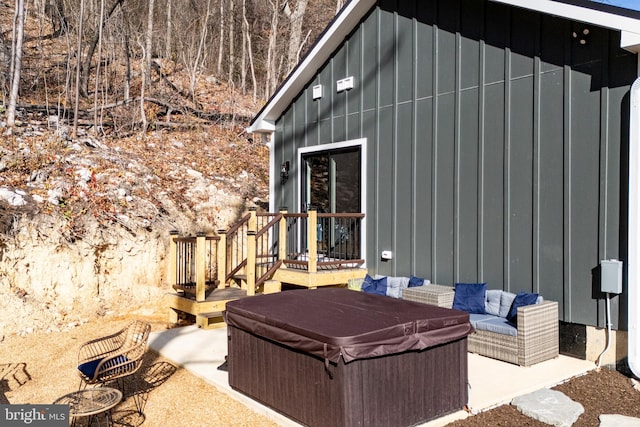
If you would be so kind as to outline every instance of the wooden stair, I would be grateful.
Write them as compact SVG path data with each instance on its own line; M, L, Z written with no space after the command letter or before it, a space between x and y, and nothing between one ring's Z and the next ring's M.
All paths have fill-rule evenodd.
M205 329L209 329L226 326L223 318L222 311L211 311L213 312L200 313L196 315L196 323L198 327Z

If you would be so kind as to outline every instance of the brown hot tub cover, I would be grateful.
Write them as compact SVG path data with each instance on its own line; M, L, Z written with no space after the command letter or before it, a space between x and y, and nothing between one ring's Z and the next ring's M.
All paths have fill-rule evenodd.
M355 360L394 354L412 350L419 350L453 341L465 337L472 332L468 313L398 299L339 288L323 288L315 290L294 290L245 298L227 303L224 315L227 324L306 353L312 354L335 363L342 357L345 363Z

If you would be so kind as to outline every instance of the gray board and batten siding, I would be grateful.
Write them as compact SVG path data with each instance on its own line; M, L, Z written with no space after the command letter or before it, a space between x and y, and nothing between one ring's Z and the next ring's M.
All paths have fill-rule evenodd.
M297 148L367 138L367 197L364 202L367 219L367 267L372 274L421 276L442 284L484 281L493 289L540 292L545 298L559 301L561 321L604 327L604 299L596 292L595 275L600 259L625 259L626 237L629 88L636 76L637 56L620 48L620 33L603 28L483 0L381 1L366 15L276 122L274 164L292 161L291 176L298 176ZM298 206L295 178L276 186L275 206ZM626 298L612 298L613 327L626 325ZM335 81L353 75L355 88L337 94ZM325 97L313 101L312 86L323 84ZM382 250L393 250L393 259L385 262L379 257Z

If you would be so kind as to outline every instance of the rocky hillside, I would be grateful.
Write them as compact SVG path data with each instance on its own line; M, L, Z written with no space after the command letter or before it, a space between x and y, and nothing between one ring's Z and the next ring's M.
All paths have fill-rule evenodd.
M194 85L193 74L177 63L155 58L153 78L143 104L149 127L144 133L140 127L140 101L133 92L129 103L122 101L123 91L112 80L109 91L79 98L77 127L74 123L75 108L68 77L73 68L71 35L56 37L47 20L29 13L26 26L17 127L10 130L6 126L7 84L0 81L3 96L0 106L0 308L0 336L27 333L35 330L54 331L72 326L97 316L130 314L140 310L165 314L162 295L170 290L166 276L169 231L176 230L185 236L200 231L212 233L233 223L251 206L265 208L268 198L268 147L243 132L250 118L262 103L240 93L211 75L201 74ZM0 1L0 40L8 43L11 37L12 8ZM140 73L134 74L131 92L140 90ZM110 71L125 66L111 61ZM191 96L183 96L189 87Z
M182 234L192 234L198 231L213 232L234 222L250 206L265 206L268 195L268 150L265 145L246 138L240 127L222 125L191 132L151 132L126 138L94 137L81 130L77 138L70 138L67 127L57 124L55 118L29 116L24 113L22 125L11 136L4 136L0 151L0 311L11 314L0 319L0 335L38 330L54 330L81 322L90 317L139 309L162 310L161 295L167 291L165 254L169 231L177 230Z

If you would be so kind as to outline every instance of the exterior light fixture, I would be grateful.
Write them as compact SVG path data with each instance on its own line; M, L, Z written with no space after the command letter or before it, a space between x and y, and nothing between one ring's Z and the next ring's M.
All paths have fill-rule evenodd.
M282 184L286 183L289 177L290 162L286 161L281 165L280 174Z
M572 33L572 37L577 40L578 40L579 44L583 45L587 44L588 36L590 32L589 28L583 28L583 29L579 31L575 31Z

